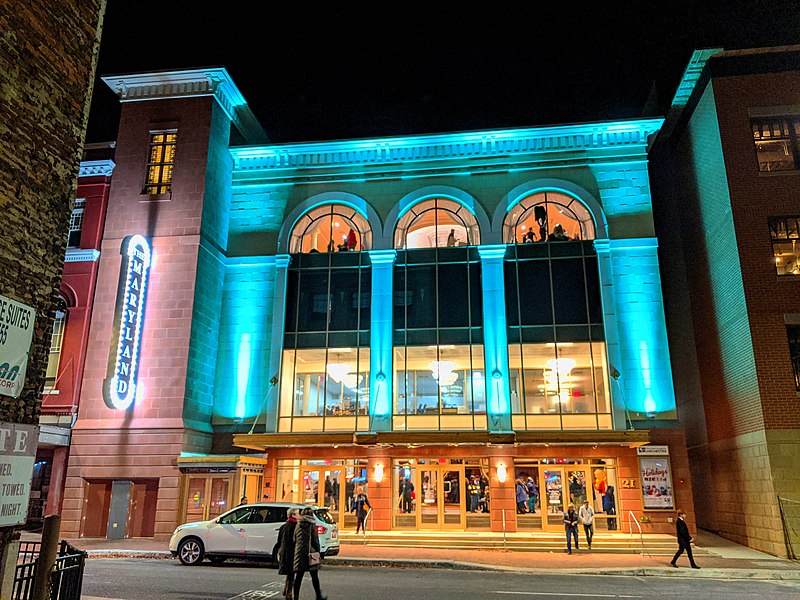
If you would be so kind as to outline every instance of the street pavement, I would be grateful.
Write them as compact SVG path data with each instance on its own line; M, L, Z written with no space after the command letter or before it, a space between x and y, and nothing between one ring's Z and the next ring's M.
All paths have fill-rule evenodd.
M755 598L797 600L800 596L800 582L773 582L685 577L677 578L559 574L536 574L415 568L407 569L326 565L320 573L323 591L331 600L459 600L483 599L510 600L529 598L538 600L623 599L670 599L701 598L705 600L741 600ZM111 599L118 600L254 600L282 597L283 579L274 568L258 563L235 562L216 566L207 563L196 567L184 567L174 560L132 559L109 559L91 559L87 562L83 590L83 600ZM310 580L306 575L300 600L312 600L314 596Z

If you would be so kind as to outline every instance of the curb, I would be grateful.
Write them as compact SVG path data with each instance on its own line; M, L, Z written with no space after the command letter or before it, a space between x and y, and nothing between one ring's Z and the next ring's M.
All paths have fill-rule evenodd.
M361 567L433 569L522 573L544 575L564 575L634 577L660 577L706 579L731 579L800 582L800 569L779 570L765 569L721 568L705 568L698 571L687 568L646 567L613 569L539 568L519 567L457 561L384 558L357 558L331 557L324 560L324 564L337 567ZM142 550L105 549L87 551L89 558L108 559L130 558L135 559L173 559L169 551Z

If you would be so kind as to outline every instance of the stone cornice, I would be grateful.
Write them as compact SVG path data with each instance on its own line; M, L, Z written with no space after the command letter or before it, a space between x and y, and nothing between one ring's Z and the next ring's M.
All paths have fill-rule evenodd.
M96 160L84 161L80 162L79 177L105 176L110 177L111 176L115 167L115 161L108 159L104 160Z
M215 98L226 114L248 140L254 142L264 141L266 137L261 127L250 110L245 99L224 67L207 68L105 76L101 78L117 95L122 102L198 97L210 96Z
M241 171L302 168L306 169L388 164L399 164L407 162L435 161L566 152L577 152L605 148L635 150L644 156L649 137L661 127L663 119L657 118L520 129L483 131L389 138L364 139L279 145L235 147L231 149L235 169Z

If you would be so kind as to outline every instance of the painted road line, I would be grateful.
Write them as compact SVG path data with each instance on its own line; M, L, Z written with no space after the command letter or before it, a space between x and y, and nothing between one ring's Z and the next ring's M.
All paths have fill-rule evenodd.
M640 595L599 594L595 593L591 594L579 593L547 592L514 591L495 591L492 593L499 594L513 595L536 596L574 597L601 598L637 599L645 597Z
M263 585L261 589L245 591L229 599L230 600L260 600L266 598L272 598L277 597L280 593L282 596L284 581L272 581ZM278 588L279 586L282 590L274 589L262 589L265 588Z

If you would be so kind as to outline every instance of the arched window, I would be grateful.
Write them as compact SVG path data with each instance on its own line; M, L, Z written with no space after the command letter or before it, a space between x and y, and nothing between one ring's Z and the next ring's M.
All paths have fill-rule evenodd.
M351 251L371 250L372 240L372 232L366 218L354 208L341 204L328 204L311 209L302 216L295 225L290 238L289 251L294 254L301 253Z
M503 243L516 243L550 241L591 240L595 239L595 225L589 210L577 199L561 192L550 191L535 193L525 198L513 206L506 216L503 225Z
M467 207L453 200L442 198L433 198L417 203L401 217L396 227L394 244L396 248L425 248L455 246L474 246L480 244L480 229L475 216Z

